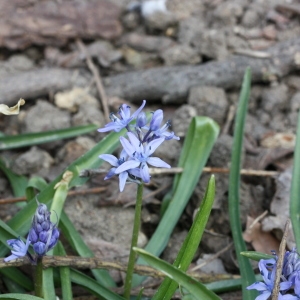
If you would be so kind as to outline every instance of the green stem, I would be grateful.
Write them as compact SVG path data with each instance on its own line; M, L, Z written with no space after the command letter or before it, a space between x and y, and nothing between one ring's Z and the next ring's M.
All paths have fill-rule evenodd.
M132 284L132 279L135 262L136 256L136 252L132 249L137 246L138 236L140 227L141 219L142 202L143 192L143 183L139 184L138 183L137 192L137 196L135 210L134 224L133 229L131 246L130 251L128 264L125 282L124 291L124 295L125 299L130 299L131 288Z
M37 259L37 264L35 268L35 283L34 281L35 296L39 297L44 298L43 291L43 270L42 259L40 258Z

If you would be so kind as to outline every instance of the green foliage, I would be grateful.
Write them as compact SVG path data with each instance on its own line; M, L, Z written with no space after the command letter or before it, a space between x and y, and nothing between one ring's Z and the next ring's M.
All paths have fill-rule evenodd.
M240 180L241 158L243 138L243 134L249 98L251 81L251 72L249 68L247 68L244 78L237 111L234 130L234 137L231 161L231 165L229 179L229 213L231 229L238 261L240 271L242 276L243 296L243 300L253 300L257 291L249 290L245 288L255 282L255 276L249 261L246 257L241 256L241 252L246 250L246 246L242 236L242 231L240 217L239 193L240 189Z

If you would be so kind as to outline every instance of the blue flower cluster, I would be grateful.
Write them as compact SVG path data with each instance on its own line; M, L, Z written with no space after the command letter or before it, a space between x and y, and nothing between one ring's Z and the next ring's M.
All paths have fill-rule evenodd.
M124 189L126 181L137 182L144 181L142 182L148 183L150 179L148 164L155 167L170 168L170 165L157 157L153 157L152 155L157 148L166 140L179 139L173 132L169 132L168 129L170 126L170 120L161 126L163 119L163 111L160 109L156 110L152 115L151 120L148 122L146 114L142 111L146 103L145 99L139 109L131 115L130 106L123 104L119 109L118 113L119 117L112 113L110 115L111 122L105 125L105 127L97 130L101 132L113 131L118 132L125 128L127 129L128 140L124 137L120 137L120 141L123 147L119 158L116 157L110 154L103 154L98 157L110 163L113 167L109 171L104 179L108 179L115 175L119 175L119 185L121 193ZM132 120L136 120L135 125L131 124Z
M46 204L39 203L33 218L32 225L25 244L20 238L8 240L7 243L12 249L11 252L13 253L8 257L3 260L7 262L14 259L28 255L30 259L34 262L31 255L28 251L29 246L32 245L34 251L37 255L39 257L43 256L57 244L60 234L58 229L55 224L50 221L50 213L47 208Z
M300 258L298 253L296 249L291 250L293 251L288 251L285 253L283 267L281 276L280 281L280 292L278 298L280 300L295 300L300 299ZM265 260L264 259L260 260L258 265L261 274L263 278L264 282L257 282L247 287L247 289L254 289L259 292L259 296L256 297L256 300L267 300L271 295L274 287L276 272L277 261L277 257L274 252L274 258L269 259Z

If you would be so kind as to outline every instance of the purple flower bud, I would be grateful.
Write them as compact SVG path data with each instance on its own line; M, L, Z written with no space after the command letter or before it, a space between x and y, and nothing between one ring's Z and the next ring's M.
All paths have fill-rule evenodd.
M50 226L50 222L48 221L44 221L41 225L42 229L47 231L48 229L49 231Z
M38 223L36 223L33 228L34 228L37 233L39 233L43 230L42 226Z
M38 242L33 245L34 252L40 256L44 255L45 253L45 245L46 247L45 243L41 242Z
M51 238L49 244L48 248L51 249L57 244L59 237L60 233L58 229L55 227L53 230Z
M141 128L145 126L146 126L147 122L146 114L143 112L141 112L137 117L136 123L137 127Z
M37 242L38 240L38 236L36 232L32 227L29 232L29 239L32 244Z
M39 234L39 240L44 243L47 243L48 238L49 234L47 231L41 231Z
M150 130L153 131L157 131L160 127L160 125L163 119L163 112L160 108L159 110L156 110L153 114L150 124Z

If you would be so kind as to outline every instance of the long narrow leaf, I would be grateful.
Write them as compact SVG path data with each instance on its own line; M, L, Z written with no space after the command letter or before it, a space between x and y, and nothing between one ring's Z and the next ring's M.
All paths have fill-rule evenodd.
M94 255L92 251L89 248L84 242L82 238L78 232L75 228L73 224L65 213L64 210L61 215L59 227L60 227L66 240L67 240L75 251L82 257L93 257ZM115 284L113 280L110 276L109 276L107 271L102 269L93 269L92 272L96 279L100 282L107 287L116 285Z
M72 127L72 128L43 132L35 133L21 134L13 136L4 136L0 137L0 150L5 150L24 147L46 143L51 142L62 139L69 138L88 133L97 129L97 125L83 125L85 126Z
M300 179L300 167L299 169L300 161L300 113L299 111L297 130L296 145L294 153L294 157L292 182L290 196L290 216L296 243L297 249L300 249L300 183L299 185Z
M28 276L24 275L18 268L4 268L0 269L0 274L10 279L15 282L22 287L29 291L33 290L33 285L32 280L29 279Z
M182 271L186 271L191 263L198 248L207 222L213 205L215 192L215 180L214 175L210 177L205 195L198 212L195 218L191 228L183 244L173 265ZM171 298L178 286L177 282L169 278L165 278L152 300L158 300L162 299L166 300Z
M239 101L235 124L233 146L229 182L229 211L230 223L237 257L242 279L243 293L243 300L254 300L257 291L249 290L245 288L255 282L255 276L249 261L250 260L243 256L239 253L246 250L246 246L242 236L242 231L240 217L239 193L240 185L241 154L242 152L243 134L250 90L251 78L251 72L248 67L245 74Z
M73 299L71 282L70 273L70 268L68 267L59 267L60 278L61 282L62 295L62 299L65 300ZM57 246L54 249L54 254L57 255L62 256L66 256L66 253L64 248L60 241Z
M38 297L30 295L14 293L10 293L12 294L4 294L0 295L0 299L7 299L24 300L43 300L43 298Z
M179 219L191 196L198 181L203 168L205 165L219 132L219 127L214 121L206 117L196 117L192 119L182 151L178 166L184 168L183 174L177 174L174 180L173 190L172 191L173 197L156 230L145 249L149 252L157 256L161 254L167 244L171 234ZM134 286L138 285L143 281L144 277L134 275L133 282ZM142 259L138 259L138 264L146 264Z
M124 300L124 298L104 287L94 280L86 275L78 271L71 269L71 281L82 286L90 291L94 294L105 299L110 300Z
M19 175L15 174L6 166L4 161L1 158L0 161L0 169L7 177L12 186L13 192L16 197L20 197L25 195L25 191L27 186L28 181L26 177Z
M209 290L202 284L175 267L164 261L154 256L142 249L134 248L137 253L142 257L153 267L159 270L165 274L170 278L174 280L180 285L186 289L194 296L196 300L214 300L221 299L215 294Z

